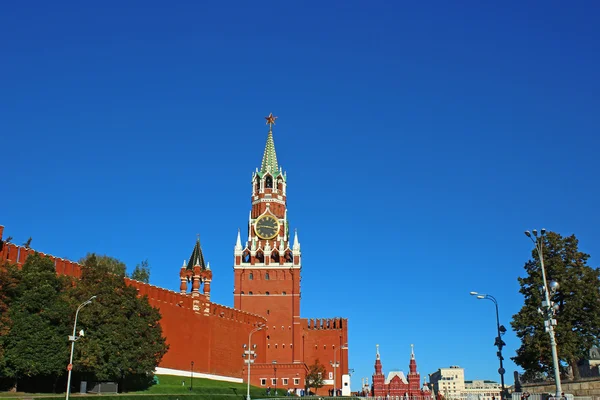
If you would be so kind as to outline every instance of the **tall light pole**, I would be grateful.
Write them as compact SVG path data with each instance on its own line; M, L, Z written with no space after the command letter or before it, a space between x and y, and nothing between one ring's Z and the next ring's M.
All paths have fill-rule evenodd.
M72 370L72 365L74 349L75 341L84 336L82 329L79 336L76 336L76 328L78 316L79 311L84 307L92 302L97 296L92 296L91 298L79 305L76 311L74 323L73 332L71 336L68 336L68 340L71 341L71 347L69 363L67 367L68 373L68 377L66 391L66 400L70 399L69 398L70 392L70 386Z
M340 366L336 359L337 352L340 348L343 350L349 349L347 343L338 348L334 348L334 358L333 363L330 362L333 368L333 397L336 397L336 368Z
M545 321L545 330L549 333L551 347L555 379L555 394L556 398L560 398L562 394L560 375L560 367L557 350L557 345L554 331L554 327L557 323L554 317L556 310L554 303L550 301L550 291L549 293L546 277L543 254L543 244L546 230L542 227L539 237L537 230L525 231L525 235L531 239L534 244L539 257L542 274L543 283L544 301L542 301L542 309L537 309L544 315ZM557 282L553 281L550 284L550 288L554 294L559 286Z
M274 369L275 389L274 394L277 395L277 362L278 361L274 360L272 362Z
M245 362L247 365L248 372L247 387L247 400L251 400L250 393L250 368L252 363L254 363L254 358L256 358L256 354L253 349L257 346L251 347L251 338L254 333L262 329L266 325L260 325L249 333L248 343L247 347L244 343L243 348L245 349L244 354L241 356L245 358Z
M190 387L190 391L193 391L193 371L194 361L191 361L191 378Z
M500 366L498 372L500 375L502 392L501 393L501 398L504 399L505 397L505 389L504 376L505 370L503 367L503 362L502 349L505 344L501 337L506 331L506 328L499 323L499 319L498 304L496 299L492 295L486 294L480 294L477 292L470 292L470 294L475 296L479 299L486 299L492 301L495 305L497 325L497 336L495 340L495 344L498 349L497 355L499 359Z

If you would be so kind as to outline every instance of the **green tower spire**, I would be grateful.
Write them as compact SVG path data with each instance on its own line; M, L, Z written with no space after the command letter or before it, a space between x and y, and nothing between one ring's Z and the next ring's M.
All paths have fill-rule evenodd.
M280 174L275 148L273 137L272 128L277 118L271 112L270 115L264 118L267 120L267 125L269 125L269 130L266 144L262 160L261 168L259 174L262 179L263 174L270 173L274 178Z

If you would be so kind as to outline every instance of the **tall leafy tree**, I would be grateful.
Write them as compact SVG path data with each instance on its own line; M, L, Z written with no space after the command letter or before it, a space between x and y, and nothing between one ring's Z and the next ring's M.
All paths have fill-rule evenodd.
M94 259L93 265L103 270L107 270L121 277L126 276L126 264L116 258L105 255L98 255L94 253L88 253L87 255L78 261L78 263L83 265L88 264L88 260Z
M585 357L591 347L598 344L600 337L600 269L587 266L589 255L579 251L577 238L573 235L566 237L554 232L550 232L540 238L543 244L543 254L547 280L554 280L560 283L559 289L552 295L551 301L555 302L558 306L555 318L557 322L555 329L559 358L563 368L567 365L571 367L576 379L580 376L576 363ZM553 367L549 337L544 326L544 318L538 311L544 298L542 274L537 251L533 249L532 258L525 263L526 276L518 279L521 287L520 292L524 297L524 304L520 311L514 315L511 325L522 342L513 361L524 369L523 380L533 380L552 375Z
M138 264L137 264L131 275L131 279L132 279L146 283L149 283L150 277L150 267L148 261L149 260L145 260Z
M320 388L324 386L324 379L326 371L324 365L319 362L319 359L316 359L314 363L308 367L308 372L306 376L306 389L314 388L316 392Z
M74 370L97 380L119 381L121 389L126 389L128 384L151 377L153 372L168 349L159 323L160 317L158 310L150 305L146 296L138 297L136 289L126 285L122 275L115 274L111 264L104 263L103 259L90 255L82 266L82 277L72 292L73 299L87 299L93 296L98 296L80 315L81 326L86 328L85 340L79 342Z
M9 307L10 329L3 339L4 355L4 364L3 371L4 375L13 379L16 387L20 378L39 378L56 377L64 373L68 358L68 349L67 342L69 309L63 295L68 282L67 278L57 276L53 262L47 258L36 253L28 257L20 272L14 272L19 281L14 288L14 299Z
M9 308L16 295L16 290L18 283L18 271L16 267L17 266L9 265L0 266L0 370L1 372L5 365L4 356L4 340L10 331L11 324L11 320L9 316Z

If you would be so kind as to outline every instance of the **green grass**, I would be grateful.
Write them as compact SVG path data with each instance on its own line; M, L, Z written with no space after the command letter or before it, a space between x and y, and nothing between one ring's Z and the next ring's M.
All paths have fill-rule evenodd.
M247 385L244 383L236 383L212 380L201 378L194 378L193 383L193 391L189 391L190 385L190 377L185 377L165 375L157 375L159 383L152 386L146 390L134 392L130 392L117 395L101 395L103 400L208 400L244 400L247 392ZM38 398L44 398L44 400L54 400L64 399L65 395L49 394L44 394L0 392L0 398L10 399L10 400ZM263 399L267 398L265 388L250 386L250 392L252 399ZM79 393L71 393L70 398L95 396L93 394L79 395ZM270 395L269 399L278 399ZM285 399L284 395L278 398ZM186 383L182 387L182 381Z
M159 382L148 389L143 391L130 393L143 394L207 394L239 396L245 396L248 386L244 383L236 383L199 378L194 378L193 383L193 391L190 392L190 377L186 377L163 375L157 375ZM266 397L265 389L257 387L250 386L251 397ZM182 386L182 381L185 381L185 386Z

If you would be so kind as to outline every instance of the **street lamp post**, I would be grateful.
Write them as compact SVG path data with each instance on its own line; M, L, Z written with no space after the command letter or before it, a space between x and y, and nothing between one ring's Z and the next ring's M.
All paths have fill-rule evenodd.
M244 343L243 348L245 349L244 353L241 357L246 358L245 362L247 365L248 372L247 385L247 394L246 399L251 400L250 393L250 379L251 375L250 372L251 364L254 363L254 358L256 358L256 354L253 349L256 348L256 344L252 349L251 344L251 338L254 333L262 329L266 325L260 325L249 333L248 343L247 347Z
M275 381L274 394L277 395L277 362L278 361L274 360L272 362L274 369L274 377Z
M334 351L334 358L333 363L330 362L333 368L333 397L336 397L336 370L338 366L339 368L339 364L336 359L337 351L340 348L335 348ZM348 346L349 345L345 344L340 347L343 351L344 350L348 349Z
M542 301L542 305L543 311L540 310L545 319L545 330L549 333L552 355L555 379L555 395L557 399L561 397L562 393L560 374L560 367L557 350L557 345L555 336L554 327L556 324L556 319L553 318L555 314L556 310L554 303L550 301L550 291L549 293L546 277L543 254L543 243L546 232L547 231L542 227L539 237L537 230L525 231L525 235L531 239L534 244L540 260L543 283L544 301ZM559 284L553 280L550 284L550 288L553 294L558 288Z
M500 375L502 392L501 397L503 400L505 397L505 389L504 376L505 370L503 367L503 362L502 349L505 344L500 336L506 332L506 328L502 325L500 325L499 320L498 304L496 299L492 295L486 294L480 294L477 292L470 292L471 295L475 295L479 299L486 299L492 301L495 305L497 325L497 336L495 340L495 344L498 349L497 355L499 359L500 366L498 372Z
M191 361L191 376L190 387L190 391L194 390L193 389L193 373L194 361Z
M66 400L69 400L70 390L71 377L72 371L72 366L74 350L75 341L84 336L83 330L81 331L79 336L76 336L76 328L78 316L79 311L84 307L92 302L97 296L92 296L92 297L78 306L75 317L73 330L73 334L70 336L68 336L68 340L71 341L71 347L69 363L67 367L68 371L68 377L66 391Z

